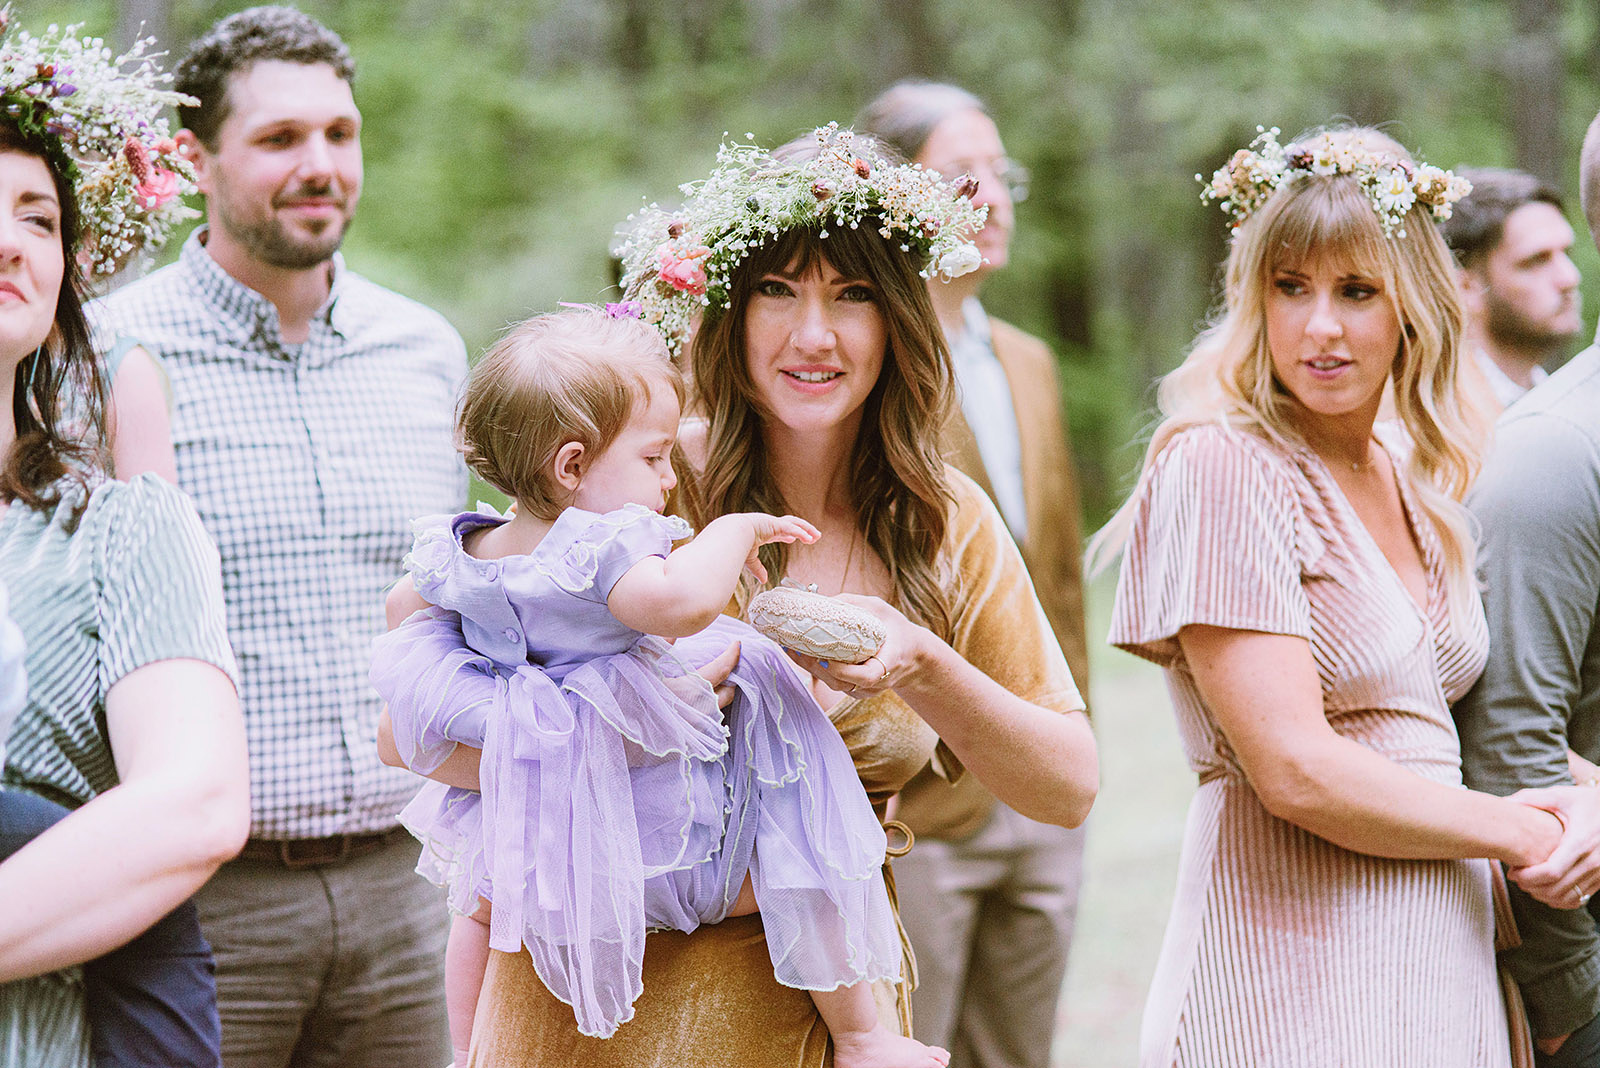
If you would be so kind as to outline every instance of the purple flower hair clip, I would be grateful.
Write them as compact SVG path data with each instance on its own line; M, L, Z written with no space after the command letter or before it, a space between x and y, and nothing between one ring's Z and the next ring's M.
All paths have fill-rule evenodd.
M606 317L611 319L642 318L642 306L639 301L631 300L620 302L609 302L604 305L603 312ZM568 308L590 310L596 310L593 305L583 303L560 301L558 306Z

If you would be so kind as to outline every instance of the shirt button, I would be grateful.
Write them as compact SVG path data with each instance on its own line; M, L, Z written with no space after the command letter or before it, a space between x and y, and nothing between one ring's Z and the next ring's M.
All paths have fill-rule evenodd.
M497 580L500 574L500 567L498 563L494 562L489 562L484 570L484 576L487 580L492 582Z
M508 627L503 632L505 638L509 641L519 641L521 638L521 634L516 628Z

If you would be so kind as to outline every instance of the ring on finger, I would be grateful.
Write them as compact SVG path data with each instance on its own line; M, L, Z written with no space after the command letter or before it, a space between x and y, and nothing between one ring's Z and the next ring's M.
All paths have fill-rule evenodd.
M881 671L880 675L876 681L876 684L882 684L888 677L889 671L885 662L875 655L868 658L871 660L877 660L880 664Z
M1575 887L1578 897L1578 904L1581 906L1586 905L1591 899L1591 893L1587 892L1580 886Z

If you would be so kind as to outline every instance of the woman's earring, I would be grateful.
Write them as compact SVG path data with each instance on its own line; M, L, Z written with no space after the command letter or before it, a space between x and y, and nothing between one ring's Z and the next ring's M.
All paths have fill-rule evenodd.
M36 349L29 366L29 370L24 392L24 397L31 397L33 392L40 364L43 357L44 345L40 344Z

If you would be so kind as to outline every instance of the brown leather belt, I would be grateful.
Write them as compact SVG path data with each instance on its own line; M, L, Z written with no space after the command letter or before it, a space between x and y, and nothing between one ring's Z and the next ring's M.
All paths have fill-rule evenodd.
M337 835L323 838L278 840L247 839L238 858L273 863L290 870L332 865L375 852L394 839L405 834L404 828L397 827L386 831L361 834Z

